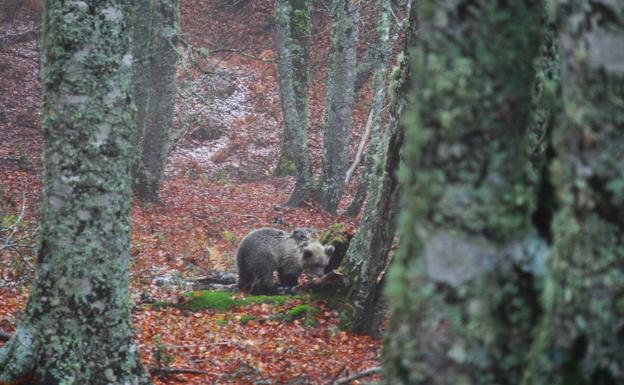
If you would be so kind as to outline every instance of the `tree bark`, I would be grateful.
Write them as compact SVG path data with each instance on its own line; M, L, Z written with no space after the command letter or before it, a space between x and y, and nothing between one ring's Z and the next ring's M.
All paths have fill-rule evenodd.
M402 248L394 259L387 286L391 317L384 353L385 378L389 384L517 384L520 380L532 338L532 330L541 313L537 295L548 245L533 228L532 213L537 209L536 194L539 171L533 165L534 148L529 148L527 124L531 103L530 86L535 74L533 63L539 50L542 33L539 2L527 0L513 2L453 0L423 1L419 5L422 39L414 56L413 103L405 120L409 126L406 134L405 165L401 173L405 190L403 215L400 222Z
M383 111L387 93L387 75L390 57L392 53L393 47L390 40L391 3L389 0L379 0L379 14L377 26L377 37L375 42L376 47L368 48L375 52L372 59L375 76L373 82L373 98L371 106L371 138L364 161L364 168L358 189L351 203L346 211L347 215L354 217L358 215L363 205L367 195L374 159L377 154L382 135L381 128L383 117Z
M552 229L554 241L543 298L545 311L531 355L531 365L525 376L523 384L540 385L545 384L612 385L624 383L624 308L623 304L624 282L624 168L622 152L624 145L623 125L624 121L624 5L620 2L593 2L586 0L575 0L559 5L557 21L560 46L563 99L563 112L553 134L553 144L557 156L551 167L552 184L557 187L557 201L560 207L553 221Z
M131 324L128 288L128 268L130 253L130 162L132 150L131 55L129 25L132 13L128 2L102 0L79 2L46 2L43 68L44 100L44 189L41 245L36 276L25 312L14 336L0 351L0 382L11 382L33 373L37 384L149 384L150 380L140 362Z
M321 177L317 189L317 196L322 207L330 213L335 213L344 190L344 182L346 171L348 167L347 160L349 141L351 117L354 99L354 86L356 69L359 9L359 4L349 0L333 0L332 6L333 22L331 46L331 58L327 86L327 92L325 102L324 151Z
M177 89L176 78L177 53L176 48L179 26L179 0L140 0L135 3L136 13L134 28L133 53L135 57L134 78L134 97L137 110L136 120L137 138L135 163L133 167L133 190L143 201L160 202L159 193L171 144L171 128L174 116Z
M380 141L374 158L370 178L369 195L362 219L352 240L343 263L343 268L350 286L348 299L354 310L352 317L352 330L357 333L367 334L379 339L382 335L382 322L385 316L385 309L383 297L384 277L389 261L389 251L395 237L399 187L397 173L401 159L401 150L404 138L404 126L399 122L406 102L409 72L408 54L415 41L416 29L416 13L408 9L410 17L409 26L397 72L398 76L393 81L394 93L396 97L391 107L390 116L387 127ZM381 17L379 30L386 28L386 37L389 27L388 20ZM377 73L377 81L385 84L385 74ZM390 2L384 0L381 7L389 12ZM384 103L382 99L376 102Z
M309 0L276 0L276 18L277 24L276 43L279 56L278 61L278 70L284 127L284 135L281 155L275 173L279 175L296 174L296 184L287 204L292 207L297 206L308 197L313 186L312 169L307 140L308 109L309 69L309 53L311 26L311 6Z

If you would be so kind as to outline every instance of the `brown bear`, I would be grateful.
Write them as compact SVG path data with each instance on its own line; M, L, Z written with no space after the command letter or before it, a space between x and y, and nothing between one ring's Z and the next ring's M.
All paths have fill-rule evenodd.
M302 272L306 271L316 276L322 276L334 249L331 245L325 246L312 239L312 232L308 229L296 229L291 233L273 228L262 228L252 231L242 239L237 252L237 263L239 271L239 290L257 294L277 294L278 290L273 280L273 273L277 271L280 285L291 288L298 285L298 279Z

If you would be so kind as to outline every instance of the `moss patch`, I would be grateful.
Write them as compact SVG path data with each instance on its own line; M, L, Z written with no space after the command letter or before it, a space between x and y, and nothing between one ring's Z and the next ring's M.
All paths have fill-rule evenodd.
M294 307L286 312L286 316L285 319L292 322L297 319L304 319L304 325L308 327L313 327L317 325L316 316L320 310L312 305L305 304L301 304Z
M185 301L178 305L181 309L193 311L197 311L207 309L212 309L221 311L225 311L237 307L249 304L265 303L278 304L283 304L298 298L291 296L251 296L239 298L231 293L219 291L208 291L199 291L189 292L185 294Z

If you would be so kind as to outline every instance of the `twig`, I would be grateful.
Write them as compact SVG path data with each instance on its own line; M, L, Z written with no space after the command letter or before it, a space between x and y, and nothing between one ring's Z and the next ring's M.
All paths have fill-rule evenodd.
M152 374L179 374L183 373L190 374L213 374L212 372L204 370L185 368L163 368L153 367L149 369Z
M348 184L352 177L355 170L361 161L362 156L365 144L370 134L371 129L372 125L373 115L373 109L371 108L365 128L364 134L362 136L359 144L357 150L355 158L351 166L347 172L345 178L345 184Z
M346 363L344 364L343 364L341 368L336 372L331 381L332 385L334 383L343 372L346 368L348 364Z
M273 59L266 59L252 55L249 54L239 49L223 48L219 48L221 49L216 49L209 51L212 53L226 52L231 53L235 53L241 56L252 59L268 63L274 63L277 61Z
M11 231L6 238L4 244L0 249L1 250L7 248L13 237L14 237L18 230L20 223L23 221L25 213L26 205L26 196L24 191L22 194L22 203L20 213L18 217L15 221L11 229Z
M0 37L0 51L13 44L25 42L36 39L40 36L41 32L40 29L31 30L24 32L15 34L7 35Z
M380 366L376 366L354 374L350 376L339 379L333 382L333 385L338 385L347 384L354 380L359 378L368 376L379 373L381 371L381 367Z

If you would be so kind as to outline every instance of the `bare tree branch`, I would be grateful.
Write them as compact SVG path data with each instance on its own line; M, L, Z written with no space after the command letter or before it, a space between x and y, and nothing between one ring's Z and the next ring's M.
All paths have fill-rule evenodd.
M367 121L364 132L359 143L354 161L349 169L346 174L345 181L345 186L349 183L355 170L361 161L362 156L365 144L370 134L373 118L373 109L371 108Z

